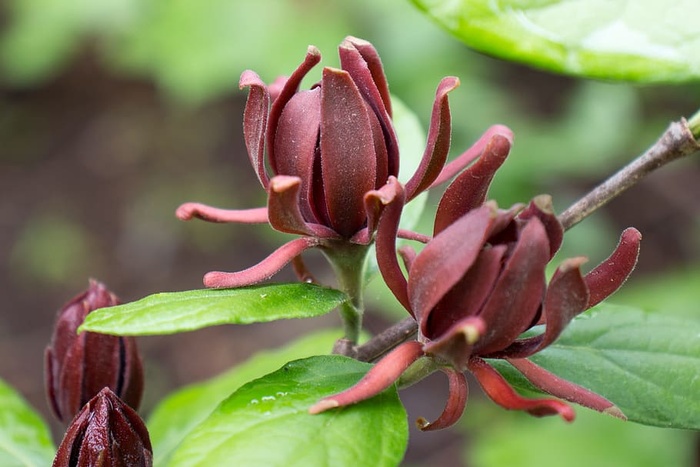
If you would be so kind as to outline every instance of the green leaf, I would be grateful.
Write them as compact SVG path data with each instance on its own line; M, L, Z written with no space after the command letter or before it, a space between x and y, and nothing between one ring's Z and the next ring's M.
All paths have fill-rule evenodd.
M220 402L245 383L275 370L291 360L327 353L331 350L336 339L342 336L342 330L325 330L304 337L284 347L255 355L251 359L219 376L203 383L195 384L179 390L162 400L152 413L147 423L154 450L154 466L166 465L172 454L185 436L189 432L209 415Z
M315 317L327 313L343 302L347 298L342 292L332 289L304 283L276 284L230 289L208 289L154 294L137 301L117 306L97 310L89 314L79 331L89 331L120 335L144 335L167 334L189 331L221 324L245 324L274 321L282 319Z
M648 425L673 428L700 429L700 380L697 375L700 364L700 320L682 320L658 314L648 314L634 308L603 304L573 322L555 343L532 357L532 361L555 374L604 396L619 407L629 420ZM526 390L535 389L504 362L493 361L494 365L518 388Z
M359 380L371 366L339 355L314 357L291 362L277 371L243 386L226 400L184 440L181 446L174 454L171 465L180 466L243 465L285 466L350 465L396 466L402 458L407 444L408 431L406 414L393 388L369 400L347 408L328 411L318 415L309 415L307 409L319 399L347 388Z
M17 392L0 379L0 463L3 467L24 466L22 467L32 466L43 467L51 464L55 451L49 430L44 422Z
M505 59L516 61L553 71L586 77L645 82L676 82L700 79L700 35L696 20L700 13L700 3L695 0L678 0L671 3L660 0L530 0L413 0L413 3L453 35L474 49Z

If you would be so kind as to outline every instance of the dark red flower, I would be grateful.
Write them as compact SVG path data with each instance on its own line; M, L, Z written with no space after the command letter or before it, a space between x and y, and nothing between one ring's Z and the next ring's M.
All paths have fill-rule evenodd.
M418 255L409 249L401 249L408 273L406 280L397 261L395 242L404 195L399 184L394 200L385 210L379 224L376 245L380 271L394 294L419 324L418 344L408 343L398 347L369 372L399 374L420 356L428 355L445 365L444 370L450 377L450 398L442 416L432 424L424 423L422 429L439 429L453 424L463 412L467 391L463 370L471 371L491 398L505 408L525 410L536 416L558 414L568 420L574 419L569 406L556 399L527 399L519 396L484 358L505 359L524 374L534 385L555 396L622 417L622 413L609 401L577 385L560 379L526 359L551 344L574 317L604 299L620 287L636 264L641 236L635 229L625 229L618 246L610 258L584 277L579 269L586 259L582 257L566 259L546 284L545 268L562 243L563 229L553 212L549 196L536 197L528 206L517 205L508 210L499 210L494 202L485 202L486 192L496 170L504 161L510 148L510 140L496 134L489 142L479 160L461 174L447 189L439 205L435 221L434 236ZM352 389L321 401L312 411L316 411L357 401ZM519 337L538 324L545 324L545 331L533 337ZM364 392L376 394L380 384L368 391L366 380ZM395 378L379 389L386 388Z
M143 422L136 412L128 406L108 388L106 387L89 401L75 417L68 428L54 458L53 467L149 467L153 465L152 448L148 432Z
M244 115L244 135L250 160L260 182L268 193L268 207L248 210L224 210L196 203L185 203L177 209L177 216L184 221L196 217L213 222L268 223L277 230L302 236L283 246L256 266L237 273L211 272L204 277L204 284L209 287L231 287L247 285L267 279L308 248L319 247L326 250L340 249L349 244L366 246L373 241L378 216L394 190L385 186L390 177L396 177L399 169L399 148L392 122L392 109L388 85L378 53L370 43L353 37L347 37L339 47L341 69L327 67L323 69L321 81L307 90L299 90L300 82L321 59L320 52L313 46L309 47L305 60L290 77L279 79L268 88L253 71L244 71L239 85L250 89ZM484 138L443 170L449 149L451 129L447 94L459 84L456 78L449 77L442 80L437 89L426 150L420 168L407 184L409 200L435 183L440 183L461 169L477 155L484 143ZM510 134L510 130L497 126L488 131Z
M143 390L143 371L141 361L134 338L108 335L88 332L77 334L77 330L89 312L99 308L117 305L119 301L104 285L91 279L88 290L73 298L59 311L51 342L45 353L45 377L48 399L52 410L59 420L67 422L91 399L105 387L109 387L128 404L136 409L140 402Z

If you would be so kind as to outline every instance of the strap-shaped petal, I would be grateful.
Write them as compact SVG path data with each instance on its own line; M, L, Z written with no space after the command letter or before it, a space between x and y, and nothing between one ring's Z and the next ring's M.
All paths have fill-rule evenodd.
M486 325L480 317L470 316L460 320L452 325L447 331L434 340L428 340L424 346L424 353L437 356L453 365L457 369L461 371L466 370L466 366L468 361L471 356L474 345L486 331Z
M513 365L519 371L532 383L537 387L552 395L563 399L616 417L625 420L627 419L620 409L607 399L585 388L558 377L545 369L526 359L507 359L507 361Z
M451 116L447 94L460 85L457 77L444 77L438 86L432 112L427 143L421 162L416 172L406 184L406 196L408 202L422 192L429 188L438 176L445 165L450 146L451 132Z
M211 288L228 288L239 287L256 284L270 278L280 270L294 258L306 250L315 247L319 245L319 240L311 237L302 237L291 241L283 245L262 261L256 265L242 271L236 272L225 272L215 271L207 273L204 277L203 282L206 287Z
M381 197L386 193L380 190L367 192L366 198L375 199L374 203L380 203L384 205L383 209L379 218L375 245L378 265L381 274L386 284L401 304L414 316L408 299L407 288L407 282L398 262L396 251L396 240L399 222L405 199L404 189L395 177L390 177L388 184L393 185L395 192L393 197L387 198Z
M628 228L622 232L618 246L609 257L585 276L585 280L590 292L589 302L586 309L592 307L608 297L620 288L632 272L636 264L639 254L641 238L641 233L637 230L633 228Z
M196 218L210 222L223 223L244 223L249 224L268 223L268 211L267 207L242 210L230 210L218 208L199 203L183 203L176 211L176 216L181 220L189 220Z
M269 161L273 174L281 174L277 170L277 164L274 149L274 141L279 119L286 104L297 92L302 80L313 67L320 62L321 58L320 50L313 46L309 46L304 60L286 81L279 94L272 104L269 115L268 125L266 132L266 138Z
M368 108L357 87L348 73L339 69L324 68L321 89L321 133L320 137L321 167L324 197L330 223L334 230L346 238L350 238L365 225L366 217L363 198L365 193L376 188L377 157L370 118L376 118Z
M525 209L518 214L518 219L525 220L536 217L541 221L544 226L550 241L550 259L555 255L562 243L564 234L564 229L554 212L552 202L551 196L547 195L537 195Z
M445 182L459 173L478 157L482 154L484 148L493 137L498 135L507 139L512 147L513 141L513 132L508 127L498 124L492 126L485 131L481 136L471 147L444 166L439 175L432 184L431 188Z
M239 83L239 88L249 87L249 93L244 111L243 122L243 130L244 138L248 154L252 165L263 187L267 188L269 178L265 169L264 153L265 135L270 107L270 95L267 87L257 74L250 70L245 70L241 76Z
M351 36L347 36L341 45L341 49L349 45L359 52L369 71L389 117L391 117L392 113L391 98L389 90L388 82L384 73L383 66L379 55L374 47L370 42ZM343 51L340 51L341 64L343 61ZM347 69L344 64L343 68Z
M549 257L549 242L544 227L538 219L533 218L525 226L492 291L479 316L486 322L487 327L486 336L475 345L475 353L483 355L498 351L507 347L523 332L530 326L544 298L545 286L545 270Z
M337 394L323 398L309 409L309 413L317 414L336 407L342 407L360 402L378 394L392 385L410 365L423 355L422 346L418 341L409 341L398 346L386 355L376 364L353 386Z
M559 415L566 421L570 422L574 420L575 414L572 408L562 401L548 398L544 399L531 399L520 396L496 370L483 360L479 358L472 358L469 362L468 368L475 376L487 396L497 404L509 410L523 410L533 415L538 417L550 415Z
M429 313L461 279L474 262L483 248L492 224L496 215L494 206L489 203L471 211L433 238L418 255L412 265L408 281L408 294L411 307L418 321L422 322Z
M449 386L448 400L442 413L435 421L429 422L423 418L419 418L416 423L421 431L432 431L447 428L453 425L459 420L465 409L468 396L468 387L466 378L464 374L451 368L443 368L442 372L446 374L448 378Z
M481 205L485 201L488 189L497 169L503 164L510 150L511 141L502 135L496 134L489 141L477 162L460 174L447 188L440 201L435 218L434 227L434 235L438 234L457 219L471 210Z

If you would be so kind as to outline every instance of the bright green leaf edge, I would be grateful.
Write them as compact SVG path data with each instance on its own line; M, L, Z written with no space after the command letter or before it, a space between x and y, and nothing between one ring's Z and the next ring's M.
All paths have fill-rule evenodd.
M346 295L337 290L306 283L272 284L232 289L207 289L153 294L137 301L92 311L78 330L120 335L155 335L170 334L195 330L210 326L225 324L248 324L295 318L309 318L326 314L346 300Z
M0 465L7 467L21 466L26 467L34 466L39 467L50 465L54 457L55 450L48 427L42 419L15 390L0 379Z
M408 427L406 414L394 387L371 399L347 408L331 410L318 415L309 415L307 409L320 398L341 391L358 381L372 365L337 355L327 355L292 361L273 373L243 386L218 406L210 416L188 435L172 458L172 466L195 466L222 465L233 460L238 465L292 466L325 465L370 465L380 467L398 465L403 457L408 440Z
M219 403L244 384L276 370L289 361L330 352L335 341L343 335L341 329L319 331L303 337L281 348L267 351L257 354L245 362L226 372L206 382L190 385L171 394L162 400L153 411L147 422L154 453L154 463L155 467L167 465L172 454L186 435L212 412Z
M697 372L700 367L700 320L680 319L657 313L647 313L631 307L602 304L572 322L554 344L529 359L558 376L587 388L605 397L618 406L630 421L650 426L700 430L700 379ZM518 389L527 392L542 393L505 361L491 359L492 364Z
M636 54L587 50L580 42L572 39L558 41L545 37L550 31L527 23L522 20L528 11L559 3L558 1L524 1L512 6L505 2L498 6L502 11L493 11L499 3L483 0L411 0L415 6L453 36L475 50L501 59L522 63L549 71L587 78L655 84L688 82L700 79L700 63L696 55L680 53L684 60L677 61L655 58L638 47ZM608 40L612 42L616 39L611 35Z

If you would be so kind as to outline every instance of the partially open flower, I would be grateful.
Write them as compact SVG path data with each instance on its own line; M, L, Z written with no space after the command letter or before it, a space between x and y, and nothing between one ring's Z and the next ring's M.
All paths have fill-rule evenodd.
M636 264L641 236L635 229L625 229L618 246L609 259L585 276L579 271L586 258L565 259L546 285L545 268L561 244L564 230L553 212L549 196L536 197L526 208L518 204L509 210L499 210L493 202L484 202L490 180L507 155L511 143L505 138L495 135L487 145L479 161L461 174L448 188L439 205L435 221L434 236L419 254L405 248L401 250L408 272L408 280L404 277L397 260L395 242L402 202L405 197L400 190L395 199L385 210L379 224L376 244L379 267L388 286L419 324L418 344L409 342L398 347L376 365L367 376L370 380L383 373L398 374L424 354L436 359L450 377L450 398L442 416L433 423L423 423L421 429L443 428L457 422L466 402L466 380L460 372L470 370L490 397L505 408L524 410L534 415L560 414L566 420L574 419L570 406L556 399L527 399L519 396L484 358L506 359L536 386L555 396L622 417L621 412L609 401L575 384L562 380L526 359L551 344L574 317L607 297L620 287ZM355 402L358 389L354 388L322 400L312 411ZM376 394L395 380L390 378L375 387L361 380L363 398ZM544 333L522 339L521 334L538 324L545 324Z
M307 90L299 90L302 79L321 59L320 51L310 46L304 61L289 78L280 78L268 87L253 71L244 71L239 86L250 88L244 115L244 136L250 160L260 182L268 194L268 207L248 210L224 210L197 203L185 203L177 209L177 216L184 221L194 217L213 222L268 223L277 230L302 236L283 246L256 266L237 273L211 272L204 277L204 284L209 287L232 287L252 284L268 278L308 248L321 247L324 251L344 249L349 245L367 245L373 241L379 215L394 190L386 185L389 178L397 176L399 168L399 148L392 122L392 109L388 85L378 53L369 42L348 36L339 47L341 69L323 68L321 81ZM450 145L451 125L447 94L460 84L456 77L443 78L437 89L427 144L419 169L407 184L409 200L436 183L446 180L472 160L483 145L484 139L443 170ZM496 126L488 132L511 133L504 127Z
M118 466L141 467L149 467L153 465L152 447L146 426L136 412L128 406L108 388L105 388L89 401L75 417L68 428L54 458L53 467L114 467Z
M99 282L91 280L88 290L73 298L59 311L51 342L45 352L45 379L48 398L52 410L59 420L67 422L91 399L105 387L108 387L133 408L137 409L143 392L143 372L141 360L133 337L123 337L87 332L77 334L77 330L89 312L99 308L117 305L119 300Z

